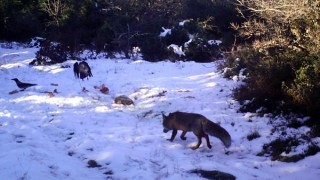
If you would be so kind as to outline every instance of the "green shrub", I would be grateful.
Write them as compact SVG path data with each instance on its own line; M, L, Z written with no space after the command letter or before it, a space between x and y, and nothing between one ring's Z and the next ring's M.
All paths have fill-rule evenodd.
M246 68L247 76L245 81L245 85L239 88L235 92L235 96L239 101L251 100L243 105L243 110L253 111L261 107L267 107L268 111L280 113L294 111L294 113L304 113L305 116L310 116L313 121L313 125L320 125L320 92L320 66L320 53L319 48L320 42L318 34L320 33L319 14L319 4L315 1L311 1L307 3L300 1L293 4L290 0L278 1L261 1L249 0L238 4L238 9L241 15L247 20L241 24L233 25L234 29L237 30L240 40L245 40L247 44L238 44L239 47L245 46L246 48L239 50L235 57L240 59L243 64L241 67ZM232 76L232 71L239 71L240 67L236 67L227 73ZM270 9L278 9L278 11L274 11Z
M53 43L47 40L45 40L40 44L40 48L38 52L36 54L36 59L29 64L34 65L48 65L57 63L61 63L67 60L69 52L68 47L63 44L59 43Z
M158 36L147 35L145 36L144 37L144 42L143 40L140 44L141 48L141 52L143 56L144 59L150 61L159 61L167 57L168 53L168 50L166 45L162 42Z
M292 83L283 87L288 97L290 97L291 103L298 107L304 112L311 115L315 117L320 117L320 62L320 58L317 56L308 56L304 58L306 59L301 59L302 63L300 67L296 70L295 74L295 78Z
M182 59L194 60L200 62L205 62L214 60L218 58L221 53L219 43L210 43L209 40L216 40L216 37L208 32L206 21L201 21L192 19L189 19L182 22L184 23L177 23L171 30L171 34L161 38L165 45L169 46L173 44L177 45L183 49L185 56L181 57L175 54L171 51L169 51L168 58L173 59Z

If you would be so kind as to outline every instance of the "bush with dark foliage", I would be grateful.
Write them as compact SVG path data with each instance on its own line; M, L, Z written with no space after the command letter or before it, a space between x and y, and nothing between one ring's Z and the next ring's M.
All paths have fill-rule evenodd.
M67 60L69 52L68 47L60 43L55 43L48 41L50 40L45 40L40 44L40 48L39 50L36 54L36 59L29 64L34 65L48 65L52 64L61 63Z

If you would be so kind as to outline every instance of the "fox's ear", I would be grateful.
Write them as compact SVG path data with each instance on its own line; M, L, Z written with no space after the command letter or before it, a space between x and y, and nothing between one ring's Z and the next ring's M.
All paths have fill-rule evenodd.
M167 118L167 115L166 117L163 111L162 114L163 119Z

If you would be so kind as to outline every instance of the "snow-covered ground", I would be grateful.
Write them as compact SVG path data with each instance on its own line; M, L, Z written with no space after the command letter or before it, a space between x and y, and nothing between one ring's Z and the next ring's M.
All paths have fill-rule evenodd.
M72 69L74 61L69 61L58 65L32 67L27 64L35 57L36 48L21 48L7 49L1 48L0 54L0 180L72 179L76 180L123 179L202 179L198 175L188 173L193 169L216 170L232 174L239 179L318 179L320 175L320 153L295 163L272 162L269 157L256 156L262 149L263 144L275 139L277 135L272 133L267 117L257 117L252 114L236 113L239 106L231 97L231 90L237 86L238 82L225 79L218 72L216 63L199 64L194 62L162 62L152 63L140 60L135 61L103 58L88 61L94 77L82 81L74 77ZM209 137L213 148L209 150L204 142L197 151L190 148L197 142L196 138L190 131L187 135L187 140L183 141L178 137L172 142L167 141L171 133L163 133L161 112L167 113L181 111L199 113L218 123L228 131L232 138L232 146L227 150L217 138ZM9 93L19 89L11 78L17 78L24 82L36 83L38 85L17 93ZM126 106L114 104L114 98L123 94L134 100L135 105ZM260 133L260 138L248 141L247 136L256 131ZM102 94L97 87L104 85L109 88L109 94ZM99 167L89 168L88 161L98 163ZM71 68L61 68L70 64ZM87 91L81 91L84 87Z

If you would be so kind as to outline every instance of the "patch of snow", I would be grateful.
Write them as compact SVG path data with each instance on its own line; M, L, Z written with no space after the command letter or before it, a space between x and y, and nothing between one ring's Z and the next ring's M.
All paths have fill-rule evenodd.
M0 179L47 179L51 180L64 179L68 180L109 179L203 179L194 174L187 173L193 169L217 170L233 174L238 179L317 179L320 174L320 154L308 157L296 163L284 163L270 160L270 158L256 156L262 149L264 144L278 137L278 133L272 133L269 117L258 117L251 113L242 114L237 112L239 105L231 96L232 90L241 83L225 79L218 71L215 63L176 62L165 61L153 63L141 60L117 59L101 57L97 59L87 61L91 68L94 77L82 81L74 78L72 66L75 61L63 62L64 67L69 64L70 68L62 68L61 64L31 67L27 64L35 57L36 48L19 48L14 49L0 48L0 94L0 143ZM213 148L209 150L204 142L196 151L189 148L195 145L197 139L192 132L186 133L187 140L183 141L178 137L172 142L165 140L171 137L171 132L165 134L162 130L162 112L169 113L176 111L182 111L200 113L225 128L232 136L232 146L227 150L217 138L210 137ZM18 78L26 82L39 84L37 86L13 94L9 93L18 89L12 78ZM134 101L134 105L127 106L114 104L114 98L120 95L126 95ZM261 137L251 141L247 140L248 133L258 131ZM309 130L304 127L287 131L293 136L297 133L303 133ZM103 85L109 88L109 94L104 94L94 87ZM179 55L183 55L182 47L172 45ZM88 162L95 162L101 167L89 168ZM305 146L296 147L297 152L303 151ZM315 138L311 142L319 144L320 140Z
M185 20L180 22L179 21L179 26L184 26L185 23L191 21L189 20Z
M223 42L220 40L209 40L208 43L210 45L218 45L218 46Z
M163 32L160 33L160 37L166 37L167 35L171 35L171 29L167 29L163 27L162 28Z
M172 49L175 54L179 55L179 57L184 56L185 56L185 53L183 51L182 46L174 45L176 44L172 44L168 46L168 49Z

